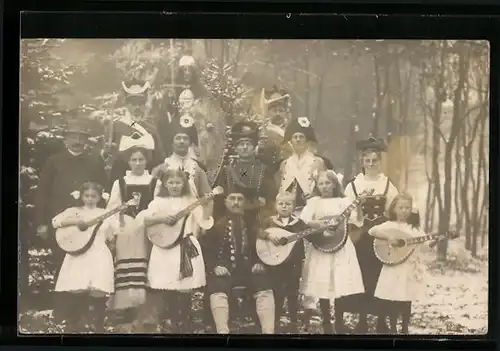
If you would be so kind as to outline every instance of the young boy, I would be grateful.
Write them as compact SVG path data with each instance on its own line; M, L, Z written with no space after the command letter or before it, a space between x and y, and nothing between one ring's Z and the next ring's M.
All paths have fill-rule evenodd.
M273 281L273 288L275 296L275 329L278 330L281 313L283 312L283 304L285 297L287 298L288 310L290 317L289 333L298 333L297 324L298 298L300 281L302 270L302 262L304 258L304 246L301 239L295 245L290 255L286 261L278 266L268 267ZM305 223L300 219L293 215L295 208L295 194L288 192L282 192L276 198L276 202L275 207L277 214L267 219L264 228L268 228L277 227L295 233L303 231L307 228ZM261 237L277 243L279 239L262 230Z

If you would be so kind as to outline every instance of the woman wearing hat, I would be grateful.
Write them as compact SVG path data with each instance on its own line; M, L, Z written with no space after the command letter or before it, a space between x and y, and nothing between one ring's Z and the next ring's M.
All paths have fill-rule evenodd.
M360 193L367 189L375 189L374 194L364 200L361 206L363 214L363 224L360 238L355 242L355 246L366 292L361 296L362 300L361 306L365 309L360 316L360 320L356 328L356 332L362 334L367 333L367 313L378 314L377 332L382 333L388 332L383 311L379 308L380 304L374 297L374 293L380 272L383 264L376 258L373 248L373 237L367 234L369 229L386 221L385 212L387 207L398 193L398 191L381 169L382 154L387 148L384 140L373 138L357 142L357 147L360 152L362 171L351 181L347 184L345 194L353 202ZM346 307L352 309L354 306Z
M105 172L103 159L90 154L86 150L89 134L86 121L78 119L70 119L64 135L66 149L60 153L49 157L41 171L35 199L35 221L37 228L37 234L44 239L49 240L49 246L52 252L52 263L56 271L61 266L65 253L58 246L55 241L55 231L51 224L52 218L67 208L77 205L76 201L70 194L79 189L84 183L92 181L102 185L107 184L107 176Z
M157 122L152 116L146 116L145 106L147 101L147 93L150 86L148 82L135 79L126 82L122 82L122 87L124 92L126 109L124 115L117 118L113 123L113 141L118 147L118 152L124 152L132 145L139 143L145 143L152 146L151 158L148 163L148 170L161 163L164 157L162 142L158 130L159 130ZM111 183L124 176L129 167L123 159L119 158L113 163L111 174Z
M315 186L314 173L327 168L323 159L312 152L312 143L316 143L316 137L310 121L307 117L300 117L292 120L286 128L283 143L290 143L292 150L292 155L286 159L280 164L279 173L280 179L279 192L289 191L295 194L296 198L296 209L301 210L306 203L307 199L311 197Z

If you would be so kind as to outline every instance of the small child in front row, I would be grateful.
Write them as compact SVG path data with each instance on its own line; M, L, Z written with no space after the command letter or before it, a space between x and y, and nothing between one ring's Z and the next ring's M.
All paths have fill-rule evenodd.
M422 271L421 267L418 263L418 253L414 252L406 261L398 265L383 265L378 281L375 292L375 296L386 303L389 315L396 320L390 322L395 326L400 310L403 316L402 325L402 332L407 334L411 313L411 302L415 299L421 280ZM379 239L388 240L395 246L401 245L401 240L389 237L387 233L387 229L397 229L415 237L427 235L419 229L419 219L418 214L412 213L413 203L411 195L404 193L400 193L393 200L388 209L388 221L371 228L368 233L372 236Z
M178 221L185 221L182 233L166 233L166 235L182 235L179 243L169 249L153 246L149 261L147 274L149 291L143 318L144 324L155 329L160 323L160 318L163 313L162 309L168 306L174 331L178 333L190 333L191 301L191 294L193 290L206 285L205 265L200 245L196 236L199 228L207 230L211 228L214 222L206 202ZM138 214L136 218L138 224L146 227L158 223L164 223L172 225L173 215L197 200L191 195L187 176L182 170L169 168L166 166L157 172L161 183L160 190L147 209Z
M334 299L335 309L335 329L337 333L345 333L346 329L343 322L344 306L349 303L354 303L355 297L364 292L362 276L353 242L348 236L344 246L334 253L321 252L312 245L306 254L300 292L306 296L318 299L323 320L323 327L325 335L332 332L330 317L330 300ZM309 199L301 214L301 219L309 226L313 228L319 228L325 225L325 217L340 215L351 203L344 195L342 187L335 173L331 170L327 170L318 173L316 180L316 190L321 195ZM350 221L359 224L360 214L355 211L351 214ZM310 312L316 306L304 306L306 310L306 316L310 316Z
M289 333L298 333L297 317L298 309L300 278L302 273L302 264L304 257L304 246L301 238L295 244L290 255L285 262L277 266L268 267L273 280L275 300L275 331L279 330L280 317L283 311L283 304L285 297L287 300L288 310L290 318ZM277 194L275 206L277 215L269 217L265 223L264 228L270 228L275 227L283 229L293 233L298 233L308 228L306 224L299 218L293 215L295 208L295 195L288 192ZM268 234L263 234L266 239L271 241L278 246L280 237L274 237Z
M93 227L98 231L92 244L88 250L78 255L66 254L57 279L55 291L67 295L58 299L59 303L66 306L61 306L67 322L67 332L84 332L87 323L94 326L95 332L104 333L104 325L106 297L114 291L114 267L112 254L107 244L112 241L119 224L112 219L107 219ZM75 192L74 196L82 201L82 206L69 208L56 216L52 220L53 227L56 229L68 226L77 225L81 222L93 219L105 213L105 209L97 207L103 196L103 187L95 182L88 182L83 184L79 192Z

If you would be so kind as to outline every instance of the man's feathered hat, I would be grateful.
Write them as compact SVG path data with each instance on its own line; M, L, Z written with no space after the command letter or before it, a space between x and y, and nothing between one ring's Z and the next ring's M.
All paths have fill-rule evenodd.
M299 117L295 119L292 119L285 129L285 133L283 142L285 143L290 141L293 134L298 133L303 133L308 141L317 142L316 136L314 130L310 121L307 117Z
M178 134L184 134L188 135L190 139L192 144L198 145L198 135L196 127L194 123L193 117L189 114L183 114L179 119L179 121L173 123L173 128L172 139Z
M365 151L372 150L376 152L386 152L387 150L387 145L384 140L380 138L371 137L367 139L359 141L356 144L357 149L360 151Z
M238 141L244 139L252 141L255 144L257 144L259 136L258 127L256 123L249 121L242 121L244 122L239 122L234 125L231 129L230 135L233 145L236 145Z

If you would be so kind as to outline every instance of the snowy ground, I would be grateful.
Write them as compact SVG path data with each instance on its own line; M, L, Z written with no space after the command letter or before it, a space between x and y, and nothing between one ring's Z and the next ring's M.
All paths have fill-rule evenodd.
M463 240L457 239L449 244L449 260L445 263L434 262L435 252L429 249L421 255L423 264L426 268L424 274L424 279L426 286L419 300L413 303L413 313L409 330L411 334L432 334L462 335L467 334L478 335L487 333L488 297L488 274L487 251L484 247L479 258L473 258L463 249L464 245ZM49 301L38 300L34 306L20 305L20 329L21 333L58 333L62 332L62 326L54 324L51 310ZM41 273L37 276L31 276L31 288L43 291L46 284L47 278L52 278L43 270L41 263L47 252L33 251L30 259L32 268L37 268L33 270ZM195 294L192 317L195 322L196 333L203 333L201 302L201 294ZM250 333L254 331L247 322L239 322L236 326L239 333ZM320 317L313 317L311 333L322 333ZM356 317L347 315L346 320L347 324L353 326L356 321ZM286 323L288 319L284 318L282 322Z

